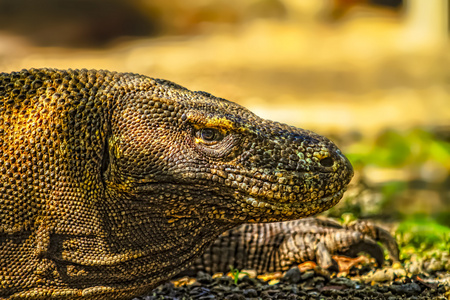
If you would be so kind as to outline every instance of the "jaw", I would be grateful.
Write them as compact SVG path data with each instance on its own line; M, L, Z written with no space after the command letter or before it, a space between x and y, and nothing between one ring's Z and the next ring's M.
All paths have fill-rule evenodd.
M289 202L281 202L263 197L254 196L244 192L235 190L228 187L221 189L217 187L210 188L206 193L203 185L191 185L167 183L160 183L157 185L152 184L140 186L136 189L140 195L136 197L145 201L155 210L160 211L160 215L164 216L171 222L181 219L204 219L215 220L219 222L238 224L245 222L255 222L260 223L265 222L284 221L297 219L317 214L330 208L337 204L342 197L348 186L345 186L333 194L318 198L311 199L305 196L300 200ZM180 195L177 200L173 199L164 199L168 202L161 202L161 197L170 192Z
M279 203L267 200L267 199L250 196L245 196L239 195L240 200L236 201L242 207L242 211L248 213L249 217L245 222L255 222L257 223L279 221L284 221L306 217L312 215L317 214L330 208L337 204L342 197L347 188L345 187L335 193L318 199L312 200L304 199L300 202L288 203Z

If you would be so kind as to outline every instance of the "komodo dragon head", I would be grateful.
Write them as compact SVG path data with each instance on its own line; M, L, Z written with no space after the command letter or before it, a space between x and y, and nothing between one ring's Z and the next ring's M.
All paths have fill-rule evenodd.
M0 158L2 188L0 192L0 252L7 260L0 257L0 296L52 297L57 298L126 299L149 290L182 270L222 232L243 222L268 222L295 219L318 213L335 205L341 198L353 174L350 163L330 140L313 132L260 118L240 105L202 92L193 92L171 82L133 74L114 73L105 71L33 69L0 76L0 144L3 154Z
M173 221L185 218L205 218L231 223L280 221L300 218L321 212L335 205L340 199L353 174L351 164L334 144L328 139L310 131L263 119L238 104L216 97L204 92L193 92L169 81L152 79L149 88L140 91L127 94L113 112L111 122L111 134L109 138L109 160L105 178L110 188L119 190L142 201L155 204L164 209L164 216Z

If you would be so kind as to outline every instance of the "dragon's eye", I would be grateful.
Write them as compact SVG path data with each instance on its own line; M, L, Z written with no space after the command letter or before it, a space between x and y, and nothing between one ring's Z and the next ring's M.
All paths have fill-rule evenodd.
M201 130L200 134L202 139L206 141L212 141L216 140L219 134L220 133L216 130L211 128L205 128Z
M232 131L228 131L222 128L206 127L194 129L194 136L193 143L194 147L198 150L204 155L208 156L212 158L220 159L230 159L234 156L229 156L230 153L238 153L236 152L232 152L233 150L237 150L236 147L240 141L240 135Z
M208 144L213 144L220 141L224 138L223 134L217 129L213 128L204 128L197 131L197 137L201 139L204 142Z

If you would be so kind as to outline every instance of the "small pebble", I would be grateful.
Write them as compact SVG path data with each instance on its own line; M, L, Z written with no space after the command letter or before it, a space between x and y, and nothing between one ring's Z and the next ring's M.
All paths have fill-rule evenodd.
M301 279L302 281L306 281L308 279L313 278L315 274L314 271L308 271L306 272L301 275Z
M245 296L241 294L234 293L232 294L231 294L225 297L226 300L246 300Z
M412 282L412 283L403 284L399 285L391 285L389 288L391 291L397 294L404 294L408 296L416 295L421 293L421 289L419 285L416 283Z
M355 288L356 284L355 282L350 279L343 277L335 277L337 278L332 278L329 283L331 285L344 285L350 288Z
M210 295L202 296L198 298L195 299L202 300L217 299L216 296L215 296L211 294Z
M212 276L206 273L199 271L201 272L198 272L196 279L199 283L204 284L208 284L212 282Z
M302 275L298 267L293 267L287 271L283 277L283 280L290 283L295 283L293 284L299 283L302 279Z
M252 289L246 289L244 290L243 291L243 295L248 298L254 297L258 297L258 294L256 290Z

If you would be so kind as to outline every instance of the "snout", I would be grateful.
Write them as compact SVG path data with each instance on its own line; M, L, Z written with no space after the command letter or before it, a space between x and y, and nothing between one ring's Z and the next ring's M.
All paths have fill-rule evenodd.
M352 165L351 163L346 156L342 154L340 150L337 150L336 152L342 164L342 168L346 170L347 172L346 178L347 177L348 179L348 181L349 183L354 174L354 170Z

